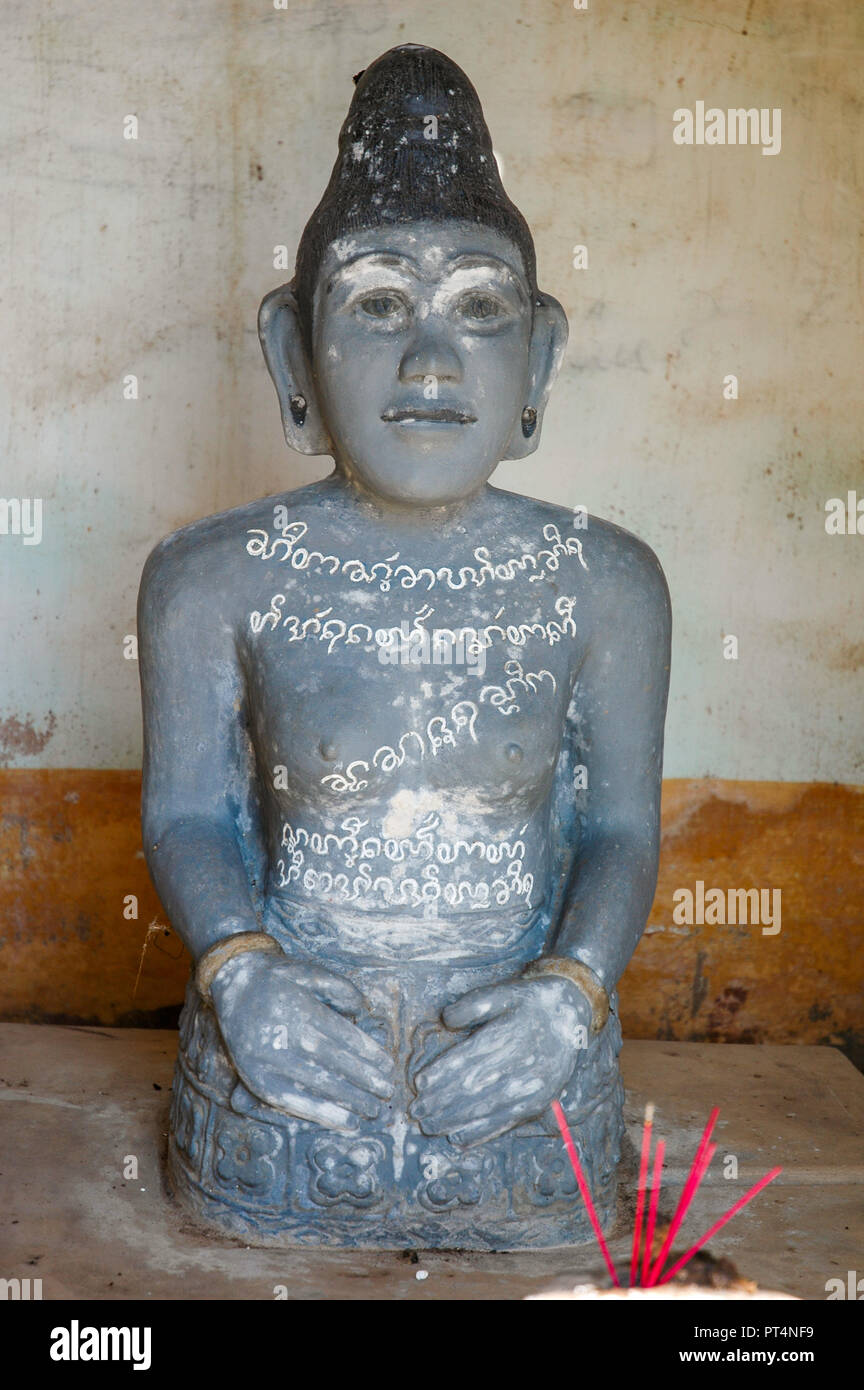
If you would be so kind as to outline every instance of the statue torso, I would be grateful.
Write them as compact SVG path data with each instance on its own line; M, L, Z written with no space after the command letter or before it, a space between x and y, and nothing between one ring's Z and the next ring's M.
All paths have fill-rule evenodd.
M448 535L418 529L407 541L336 502L322 485L225 515L231 528L219 538L220 557L230 553L231 619L245 683L248 722L259 782L269 869L268 896L284 904L308 904L336 918L374 912L409 920L504 915L527 921L554 889L555 858L550 840L550 808L565 749L566 717L591 624L587 551L566 510L492 490L486 526L454 527Z

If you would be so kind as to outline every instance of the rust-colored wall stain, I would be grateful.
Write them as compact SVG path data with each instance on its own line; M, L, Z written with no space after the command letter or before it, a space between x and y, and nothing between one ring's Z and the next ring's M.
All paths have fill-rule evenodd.
M45 722L46 728L42 731L37 731L30 719L21 720L18 716L12 715L0 720L0 764L4 765L20 756L34 756L42 753L55 732L57 721L54 711L49 711Z
M646 932L620 985L622 1021L628 1037L729 1042L832 1042L853 1054L864 1045L864 924L864 787L812 784L671 780L664 783L663 842L658 890ZM182 998L189 957L169 927L149 878L141 849L139 813L140 773L128 771L0 769L0 1019L83 1020L108 1024L164 1022ZM700 879L707 889L781 889L782 925L778 935L763 935L761 925L684 925L673 920L675 890L694 887ZM124 917L124 898L137 896L137 919Z
M107 1023L146 1022L145 1016L181 1000L189 960L179 940L171 933L144 863L139 815L141 778L138 771L0 769L0 1018L7 1020L75 1020ZM163 933L153 933L135 991L142 946L151 921L164 923ZM137 895L137 920L124 918L124 898Z
M860 1064L864 1053L864 788L837 784L667 780L664 784L662 849L658 887L648 926L621 983L622 1020L626 1036L732 1042L829 1042L842 1047ZM694 893L697 879L708 889L781 889L782 925L778 935L763 935L762 925L677 925L673 920L675 890L687 887Z

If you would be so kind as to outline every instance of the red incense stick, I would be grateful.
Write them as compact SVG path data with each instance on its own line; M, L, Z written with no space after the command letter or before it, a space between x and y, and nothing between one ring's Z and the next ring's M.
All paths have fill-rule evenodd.
M651 1193L647 1224L641 1281L643 1286L647 1283L660 1189L665 1147L664 1141L660 1140L657 1145L652 1181Z
M643 1216L643 1210L649 1161L654 1111L654 1106L649 1103L645 1109L641 1154L632 1247L630 1274L630 1287L636 1284Z
M552 1102L552 1108L575 1174L578 1186L596 1237L614 1285L620 1288L620 1283L598 1220L591 1196L562 1107L557 1100Z
M757 1195L765 1186L776 1178L782 1171L782 1167L776 1167L767 1174L758 1182L724 1215L716 1221L713 1225L690 1250L678 1260L672 1268L659 1279L658 1284L662 1285L670 1281L679 1270L683 1268L707 1241L728 1222L731 1218Z
M676 1231L683 1222L717 1150L717 1145L709 1144L702 1154L698 1167L691 1174L682 1197L686 1197ZM658 1283L662 1267L656 1263L649 1275L648 1287L652 1287ZM669 1245L667 1232L667 1240L664 1245ZM668 1256L662 1255L664 1260Z
M657 1280L676 1234L682 1223L688 1208L707 1168L702 1166L705 1156L709 1149L710 1137L719 1114L719 1108L715 1107L712 1111L695 1154L691 1168L683 1189L671 1223L659 1255L650 1270L647 1286L652 1286ZM713 1157L714 1147L710 1145L711 1151L708 1161Z

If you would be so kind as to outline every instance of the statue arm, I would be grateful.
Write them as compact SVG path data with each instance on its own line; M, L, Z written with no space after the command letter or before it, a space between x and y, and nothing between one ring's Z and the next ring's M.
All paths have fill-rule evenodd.
M149 557L141 581L138 604L139 667L142 689L144 740L142 823L144 852L151 876L174 928L196 959L218 940L242 931L259 931L249 873L249 850L244 854L237 818L248 820L251 804L248 743L243 722L244 688L231 624L218 611L218 586L204 584L206 550L190 552L182 537L164 540Z
M668 589L658 561L649 547L631 537L610 568L609 601L605 603L580 672L571 708L570 741L579 745L579 757L587 769L587 791L579 841L566 884L557 929L547 953L576 958L591 968L609 991L615 987L641 937L654 896L659 858L663 736L669 682L671 617ZM611 572L627 577L613 585Z

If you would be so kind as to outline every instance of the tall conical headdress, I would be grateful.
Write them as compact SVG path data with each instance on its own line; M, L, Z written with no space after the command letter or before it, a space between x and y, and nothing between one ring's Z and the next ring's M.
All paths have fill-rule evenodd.
M510 237L521 250L532 298L537 298L534 243L526 221L504 191L478 95L464 72L443 53L421 45L401 45L386 52L355 78L355 92L339 137L339 150L330 180L300 239L295 270L295 286L304 325L311 325L311 303L321 259L328 245L344 235L381 226L422 220L458 219L487 225Z

